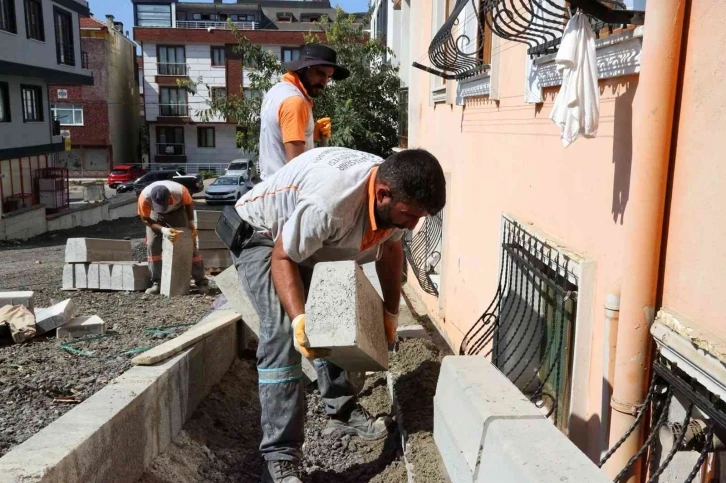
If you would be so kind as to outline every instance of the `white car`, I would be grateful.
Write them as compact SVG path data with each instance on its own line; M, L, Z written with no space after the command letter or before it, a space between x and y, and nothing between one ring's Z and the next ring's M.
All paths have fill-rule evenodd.
M225 175L216 179L205 191L205 202L210 205L217 203L234 203L240 198L249 190L248 183L245 177L240 175L232 176Z
M244 159L236 159L231 161L226 169L225 176L236 176L234 175L242 176L251 177L253 166L252 160Z

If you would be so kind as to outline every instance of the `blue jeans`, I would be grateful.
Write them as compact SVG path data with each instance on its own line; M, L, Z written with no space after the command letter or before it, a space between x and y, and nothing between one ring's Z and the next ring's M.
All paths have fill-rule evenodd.
M294 348L291 321L281 304L271 277L271 257L274 241L256 232L249 242L234 259L240 282L260 317L259 345L257 351L257 362L262 431L263 435L260 450L265 460L289 460L297 462L302 456L302 446L304 439L305 399L302 377L301 356ZM318 385L324 400L327 414L334 416L349 410L356 400L356 389L349 383L343 370L327 361L317 359L314 363L318 377ZM307 294L312 271L301 266L301 273Z

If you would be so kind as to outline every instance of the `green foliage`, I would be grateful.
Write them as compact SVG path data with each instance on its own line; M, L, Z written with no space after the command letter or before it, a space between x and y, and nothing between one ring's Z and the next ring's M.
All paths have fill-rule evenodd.
M338 6L336 21L329 21L323 17L319 23L320 32L306 34L305 42L323 41L338 52L338 63L348 68L352 75L344 81L330 83L322 95L315 99L314 118L331 117L333 129L329 145L349 147L383 156L389 155L392 147L398 145L397 130L398 105L397 100L399 87L398 68L381 61L386 56L391 56L392 52L384 45L369 39L362 25L354 23L354 16L345 14ZM284 70L281 63L274 54L251 42L230 23L230 27L238 43L233 50L240 55L246 71L245 96L229 96L215 99L208 98L206 107L196 112L204 123L216 117L233 119L243 130L237 134L237 144L243 152L258 154L259 150L260 114L262 97L279 79ZM202 86L211 94L211 88L201 77L194 81L179 81L179 85L191 90L197 90Z

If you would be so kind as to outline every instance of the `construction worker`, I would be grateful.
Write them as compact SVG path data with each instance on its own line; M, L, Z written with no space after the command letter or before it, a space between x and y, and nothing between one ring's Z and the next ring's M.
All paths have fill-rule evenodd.
M331 79L338 81L346 79L350 73L347 69L336 64L337 56L336 51L325 45L312 43L301 45L299 58L283 65L288 70L279 83L267 92L262 102L259 150L260 176L263 181L300 154L313 148L315 141L326 142L331 135L332 130L330 117L313 121L313 99L321 94Z
M193 253L192 276L199 292L205 294L209 291L208 281L205 276L202 256L197 250L196 246L197 232L194 222L194 210L192 198L187 188L180 184L172 181L165 180L151 183L140 194L138 202L138 213L146 227L147 255L153 285L145 293L150 294L159 294L162 269L162 237L167 237L173 244L178 234L177 228L188 229L192 231L195 242Z
M263 482L299 483L305 416L301 355L312 360L318 375L318 383L332 427L339 432L373 440L385 438L390 421L386 418L373 418L358 404L356 390L343 369L324 359L325 353L308 347L305 331L305 302L315 262L353 260L360 264L375 261L384 299L385 330L389 345L395 341L402 280L403 251L401 241L404 229L413 229L422 217L438 213L444 207L446 194L444 174L436 158L424 150L405 150L385 159L359 151L333 147L314 149L302 154L265 181L257 185L237 202L236 209L241 218L253 228L242 249L233 254L241 285L252 301L261 320L257 355L262 431L261 453L266 461L263 472Z

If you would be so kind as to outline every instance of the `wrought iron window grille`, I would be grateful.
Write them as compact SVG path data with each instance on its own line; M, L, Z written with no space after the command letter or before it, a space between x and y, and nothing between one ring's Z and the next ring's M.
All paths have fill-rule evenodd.
M503 237L498 287L494 297L482 315L465 335L459 352L463 355L480 354L491 358L492 363L504 374L564 432L568 426L577 293L577 278L569 268L569 259L556 249L527 231L515 221L504 219Z
M443 235L443 213L439 211L438 215L425 217L422 225L416 233L408 231L404 234L403 245L405 257L422 289L427 293L435 296L439 296L439 286L430 278L441 259L441 247Z
M618 483L627 479L641 458L647 462L649 470L647 483L656 483L679 451L694 451L700 453L683 483L692 483L701 470L708 455L716 451L723 451L726 434L726 403L665 358L656 353L652 369L652 379L644 402L641 406L632 425L620 439L607 452L600 461L599 466L603 466L643 421L646 415L650 415L647 435L641 447L614 479L614 483ZM680 396L685 403L686 411L682 422L668 423L668 416L674 395ZM667 451L664 456L656 449L659 438L663 443L664 435L670 442L661 449Z

